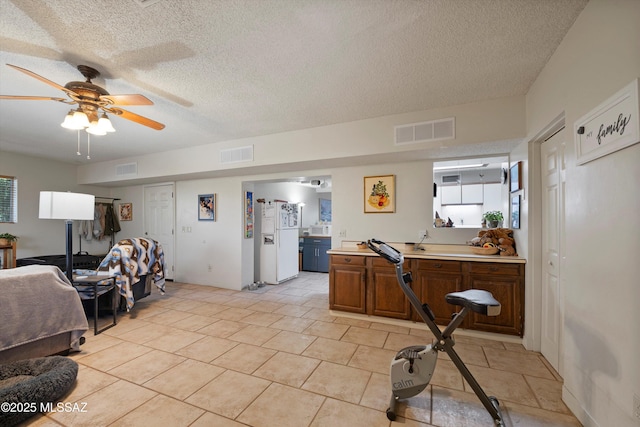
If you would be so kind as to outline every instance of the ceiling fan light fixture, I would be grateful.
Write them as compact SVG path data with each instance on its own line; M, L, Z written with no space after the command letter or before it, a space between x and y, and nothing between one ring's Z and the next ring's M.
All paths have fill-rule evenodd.
M89 127L86 128L86 132L95 135L101 136L106 135L107 132L100 125L98 121L94 121L90 123Z
M74 111L71 121L72 120L73 129L81 129L89 127L90 124L87 115L82 111L78 110Z
M77 110L75 111L71 110L65 117L64 121L61 124L62 127L73 130L81 130L88 126L89 124L86 114L82 112Z
M115 132L115 128L113 128L112 124L108 117L107 117L106 113L103 113L99 119L98 122L98 127L108 133Z

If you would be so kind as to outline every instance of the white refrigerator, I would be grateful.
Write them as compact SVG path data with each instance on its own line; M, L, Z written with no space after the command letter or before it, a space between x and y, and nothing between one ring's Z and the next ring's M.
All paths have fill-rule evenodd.
M270 284L278 284L298 276L299 233L298 206L294 204L279 202L267 202L262 205L261 226L260 265L260 280Z

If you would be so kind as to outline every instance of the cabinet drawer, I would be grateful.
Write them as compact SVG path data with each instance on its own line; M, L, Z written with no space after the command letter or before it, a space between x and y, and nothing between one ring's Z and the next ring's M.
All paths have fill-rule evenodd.
M417 263L418 269L422 270L426 270L446 272L461 272L461 262L459 261L428 260L419 259Z
M494 263L476 262L467 262L467 271L474 274L493 275L506 275L519 276L521 273L521 264Z
M391 269L395 268L395 264L392 263L381 257L371 257L371 266L377 268L391 268ZM410 267L410 260L406 259L405 260L403 264L403 270L408 271L409 271Z
M332 264L354 265L355 266L365 266L366 261L366 257L364 256L337 255L332 255L330 260Z

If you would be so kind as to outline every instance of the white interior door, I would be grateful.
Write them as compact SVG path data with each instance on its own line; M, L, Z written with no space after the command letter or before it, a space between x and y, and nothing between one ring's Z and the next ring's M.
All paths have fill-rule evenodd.
M562 272L564 223L565 165L564 152L565 142L564 137L565 131L561 130L543 143L541 147L542 183L542 249L543 255L541 308L541 352L558 373L562 374L562 356L563 290Z
M165 279L174 280L174 223L175 219L174 198L174 184L163 184L161 185L152 185L144 187L144 233L145 237L158 241L162 246L165 259Z

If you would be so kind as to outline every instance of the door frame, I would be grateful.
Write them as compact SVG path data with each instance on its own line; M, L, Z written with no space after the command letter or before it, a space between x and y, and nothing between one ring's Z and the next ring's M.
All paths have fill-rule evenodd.
M172 210L173 208L172 216L173 220L172 225L173 232L171 238L173 247L172 254L172 258L169 262L173 269L170 274L165 273L167 277L167 280L175 280L175 264L176 242L176 182L162 182L160 183L146 184L142 186L143 214L143 234L147 231L146 216L146 189L151 187L166 186L172 186L173 195ZM165 254L165 264L167 260L166 253Z
M527 178L528 188L528 196L530 201L528 205L528 254L525 277L525 315L526 323L523 344L527 350L540 351L541 347L542 280L543 276L542 263L544 256L542 252L542 180L542 171L541 146L544 141L565 126L565 112L562 111L528 142L529 173Z

